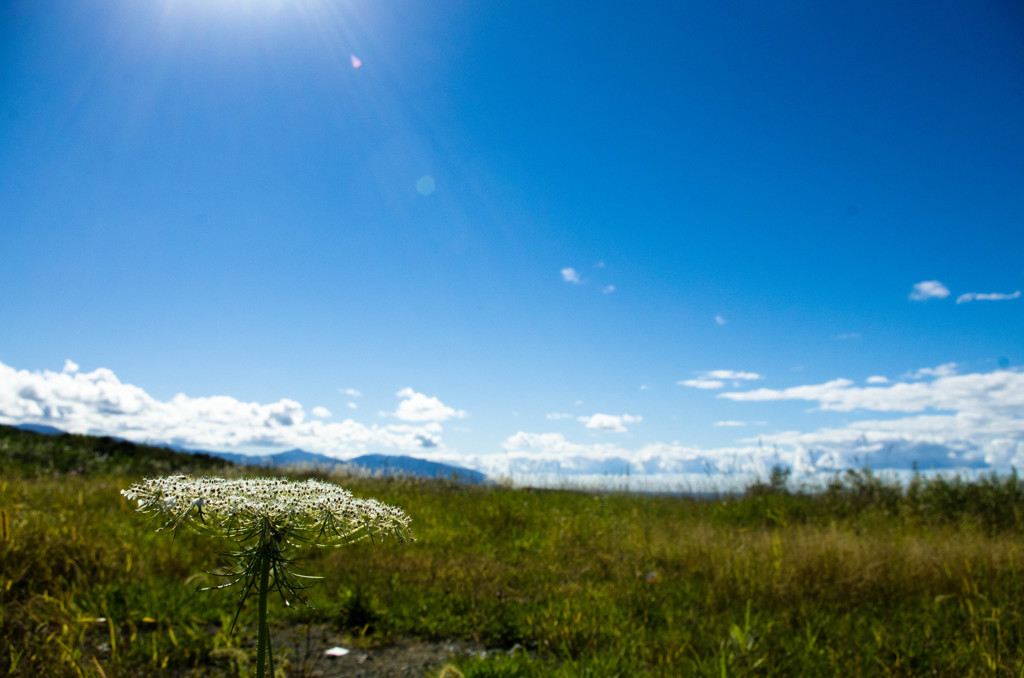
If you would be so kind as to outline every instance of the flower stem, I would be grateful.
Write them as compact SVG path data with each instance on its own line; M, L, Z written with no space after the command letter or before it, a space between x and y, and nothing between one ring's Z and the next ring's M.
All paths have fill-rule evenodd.
M260 562L260 576L258 608L258 635L257 658L257 678L265 678L265 672L266 654L270 651L271 677L273 678L273 665L270 635L267 614L267 602L269 591L269 577L271 561L270 552L272 545L272 537L264 530L258 550Z

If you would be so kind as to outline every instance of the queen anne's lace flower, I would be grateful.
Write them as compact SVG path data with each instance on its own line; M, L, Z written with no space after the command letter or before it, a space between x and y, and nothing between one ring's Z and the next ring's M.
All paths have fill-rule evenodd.
M147 479L121 492L126 498L138 501L138 511L154 514L174 529L185 523L202 532L219 533L235 539L265 527L290 542L310 540L317 545L342 545L378 534L392 534L404 541L409 533L409 518L399 509L374 500L356 498L348 491L336 485L311 479L301 482L278 478L248 478L194 477L178 475Z
M292 560L285 552L299 545L340 546L378 535L391 534L404 542L409 537L409 519L402 510L371 499L359 499L339 486L314 480L299 482L276 478L248 478L194 477L179 475L147 479L121 492L126 498L137 501L139 511L150 514L162 522L161 528L188 526L200 532L226 537L238 543L239 550L225 555L236 559L237 568L226 575L230 580L222 587L237 586L241 589L240 611L250 593L257 592L259 601L259 632L257 644L257 678L263 678L267 662L273 677L273 657L267 612L267 596L271 590L277 590L287 603L287 594L297 597L300 590L306 588L289 570Z

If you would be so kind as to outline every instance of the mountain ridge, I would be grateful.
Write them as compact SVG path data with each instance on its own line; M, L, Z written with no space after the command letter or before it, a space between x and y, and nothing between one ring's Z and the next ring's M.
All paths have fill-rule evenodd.
M238 453L216 452L206 452L206 454L228 460L240 465L255 466L267 466L275 468L298 467L307 467L327 469L356 467L364 471L385 476L409 476L429 478L446 478L470 484L478 484L486 481L488 477L484 473L463 467L426 460L405 455L366 454L350 459L339 459L295 448L291 450L268 455L246 455Z
M254 455L193 449L170 444L150 443L152 447L160 447L193 455L204 455L245 466L264 466L272 468L300 467L329 470L339 467L343 469L358 469L366 473L387 476L405 476L448 479L468 484L479 484L487 481L486 474L468 468L402 455L365 454L351 459L339 459L297 448L267 455ZM35 424L22 424L14 427L26 431L52 436L65 435L65 431L51 426Z

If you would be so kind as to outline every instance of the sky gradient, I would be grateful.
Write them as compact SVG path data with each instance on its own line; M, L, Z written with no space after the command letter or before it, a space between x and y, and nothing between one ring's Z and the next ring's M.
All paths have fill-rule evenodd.
M345 458L369 452L411 454L497 473L728 473L782 462L801 472L852 466L997 469L1024 463L1024 41L1024 9L1004 2L933 3L927 12L883 2L588 3L586 11L567 3L354 0L13 0L0 5L0 321L0 420L203 448L265 453L295 447Z

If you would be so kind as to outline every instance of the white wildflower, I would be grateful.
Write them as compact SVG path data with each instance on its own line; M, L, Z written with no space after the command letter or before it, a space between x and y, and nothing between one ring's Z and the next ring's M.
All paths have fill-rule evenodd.
M257 678L262 678L268 662L271 677L274 673L266 600L269 592L276 589L287 603L286 593L298 597L298 592L305 587L288 571L292 562L284 550L304 544L319 546L340 546L388 532L404 542L409 537L409 519L402 510L371 499L359 499L339 486L310 479L304 482L275 478L248 478L194 477L178 475L146 479L120 492L129 500L137 500L139 512L150 513L163 522L162 527L178 528L184 524L200 532L227 537L237 542L240 549L228 555L237 561L237 569L227 575L229 582L223 586L240 586L242 599L238 611L250 593L256 592L259 597L257 655Z
M290 541L310 540L319 545L342 545L381 533L391 533L403 541L409 534L409 519L401 510L372 499L359 499L340 486L311 479L301 482L277 478L248 478L194 477L179 475L147 479L121 492L126 498L138 500L138 511L156 514L165 519L167 526L176 528L186 523L200 531L217 533L236 538L257 530L265 529Z

